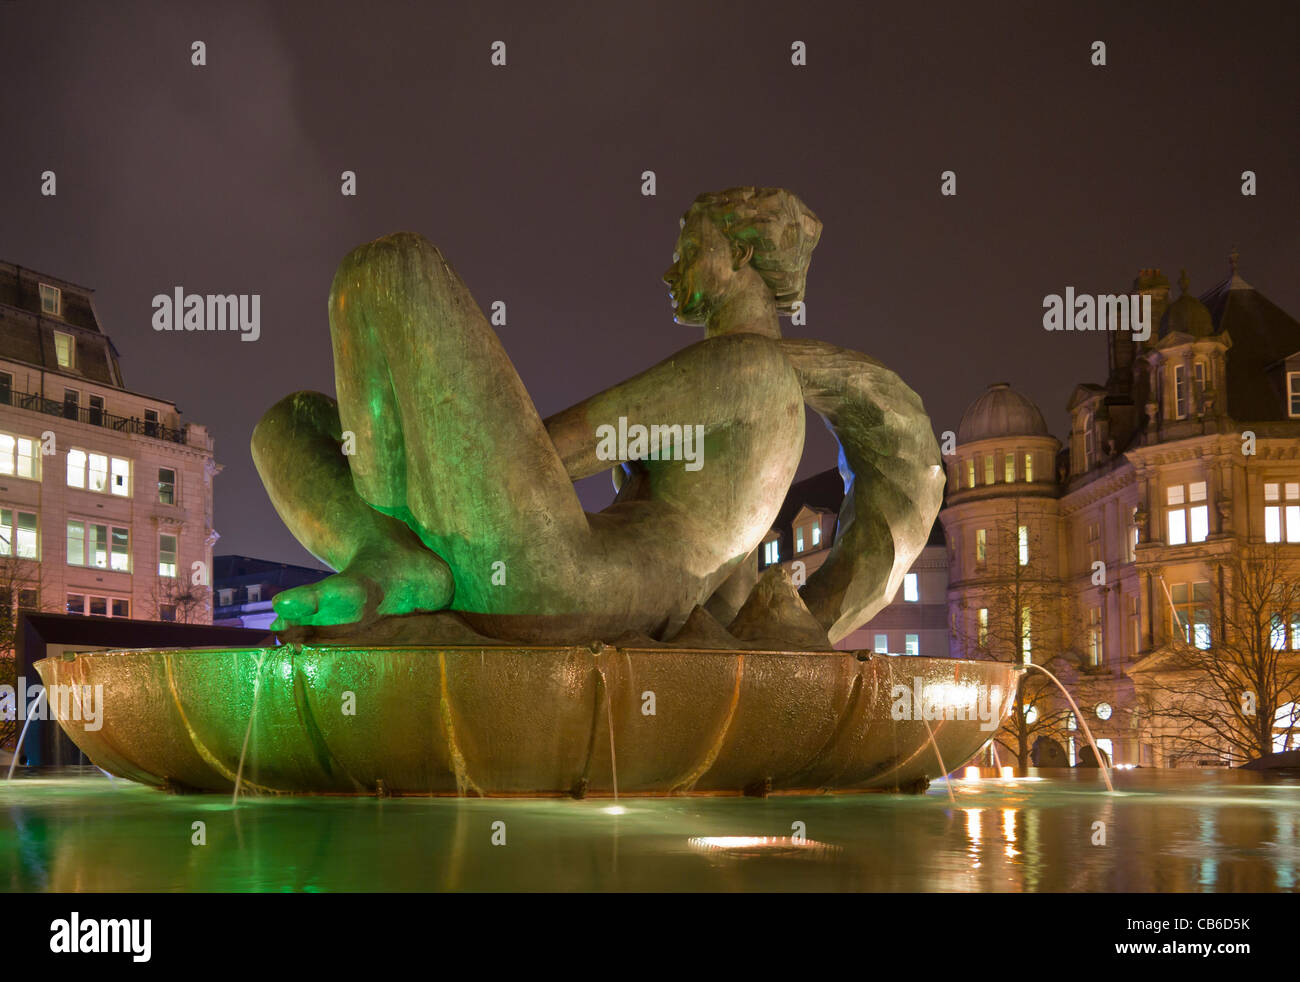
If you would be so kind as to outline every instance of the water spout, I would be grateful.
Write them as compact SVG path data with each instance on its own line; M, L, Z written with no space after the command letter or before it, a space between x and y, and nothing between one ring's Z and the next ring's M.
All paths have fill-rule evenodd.
M1075 717L1082 726L1086 736L1093 750L1094 756L1097 761L1109 792L1113 793L1114 791L1108 768L1100 752L1088 726L1087 722L1070 693L1057 677L1041 666L1028 662L1025 667L1036 669L1046 675L1055 683L1065 696L1075 713Z
M33 702L31 708L26 714L26 719L20 733L19 738L15 746L8 771L7 780L12 780L14 770L18 760L28 727L42 698L45 697L46 690L42 688Z

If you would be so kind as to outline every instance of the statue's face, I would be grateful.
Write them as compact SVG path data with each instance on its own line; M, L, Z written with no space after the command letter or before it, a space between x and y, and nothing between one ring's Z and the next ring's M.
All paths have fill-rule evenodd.
M710 312L726 295L735 276L734 251L729 241L713 223L697 211L686 219L677 240L672 264L662 276L668 285L676 323L686 325L704 325Z

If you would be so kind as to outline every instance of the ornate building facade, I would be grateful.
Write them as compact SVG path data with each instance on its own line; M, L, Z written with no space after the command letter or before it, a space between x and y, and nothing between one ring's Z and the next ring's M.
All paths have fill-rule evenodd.
M948 497L941 517L949 545L952 655L1049 662L1066 681L1104 752L1120 765L1161 766L1239 763L1245 755L1226 738L1238 709L1229 684L1214 682L1219 668L1255 643L1238 630L1249 580L1268 564L1276 564L1274 591L1291 596L1300 561L1300 324L1241 278L1235 253L1228 278L1198 298L1189 291L1185 274L1176 300L1159 269L1142 270L1133 292L1151 296L1157 331L1144 343L1122 330L1106 334L1110 368L1104 384L1079 384L1069 400L1070 433L1064 448L1051 436L1037 407L1003 383L993 386L972 404L962 419L954 453L947 458ZM1266 620L1266 651L1248 655L1277 666L1275 692L1242 683L1241 706L1259 699L1273 722L1273 750L1294 748L1298 728L1293 677L1300 647L1300 612L1284 597ZM1043 739L1062 742L1072 762L1082 750L1075 714L1057 704L1064 725ZM1198 694L1186 668L1198 660L1207 681ZM1201 719L1187 707L1204 703Z
M212 623L213 482L220 468L213 459L213 441L203 425L183 422L174 402L126 388L112 341L101 329L90 289L13 264L0 263L0 605L6 604L10 623L16 607L91 616Z

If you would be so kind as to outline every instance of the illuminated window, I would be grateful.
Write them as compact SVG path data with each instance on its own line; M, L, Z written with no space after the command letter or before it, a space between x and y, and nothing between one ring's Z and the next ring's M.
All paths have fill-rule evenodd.
M968 488L974 488L976 483L975 470L975 463L973 458L967 462L967 484Z
M979 563L985 563L987 554L987 536L985 528L976 530L976 561Z
M919 601L919 596L918 575L915 573L910 573L905 574L904 585L904 600L908 602L915 602Z
M779 539L774 539L764 543L764 561L766 565L771 565L779 562Z
M1287 614L1280 612L1273 614L1270 619L1270 642L1272 649L1280 651L1291 649L1300 651L1300 612L1292 613L1289 618L1289 625Z
M1170 626L1173 633L1200 650L1208 650L1211 645L1210 614L1211 591L1209 582L1173 584L1170 591L1174 607L1172 615L1177 621Z
M113 457L110 462L111 478L110 490L112 494L126 497L130 495L130 463L125 459Z
M0 510L0 556L14 556L25 559L38 559L38 544L37 517L35 513L4 508Z
M1032 482L1034 478L1033 475L1033 455L1027 452L1024 456L1024 480L1027 482Z
M821 535L820 518L811 528L811 541L813 546L815 547L819 545L821 541Z
M0 475L39 480L38 460L39 456L36 440L0 432Z
M51 316L61 316L61 289L47 284L42 283L38 286L42 313Z
M995 483L995 467L994 456L991 454L986 454L984 460L984 484L991 485Z
M1032 662L1032 619L1030 609L1026 607L1021 609L1021 651L1023 663L1028 664Z
M69 487L80 488L85 488L86 472L86 453L81 450L74 449L68 451L67 462L67 473L66 482Z
M1099 607L1090 607L1089 612L1089 663L1093 666L1100 666L1104 660L1103 640Z
M1205 481L1167 487L1167 545L1180 545L1189 542L1204 542L1208 535L1208 521L1207 486Z
M67 564L77 566L84 566L130 572L130 532L125 528L70 520L67 524Z
M56 358L59 367L70 369L75 367L75 338L70 334L55 330L54 335Z
M980 647L986 647L988 643L988 608L980 608L977 612L977 642Z
M905 634L905 653L910 656L919 656L919 636L916 634Z
M795 549L796 553L801 553L804 549L804 530L802 526L795 529Z
M177 539L175 535L167 534L159 534L159 560L158 575L164 577L177 577Z
M888 654L888 638L886 634L876 634L874 637L874 649L875 653Z
M1288 403L1288 413L1290 417L1295 418L1300 417L1300 372L1288 372L1287 377Z
M1265 541L1272 543L1285 541L1289 543L1300 542L1300 481L1290 483L1264 483L1264 491Z
M1022 525L1018 527L1018 561L1021 566L1027 565L1029 560L1029 531L1027 526Z
M76 449L69 449L67 459L67 486L102 493L110 493L116 496L129 497L131 493L131 465L130 460Z
M1016 462L1014 453L1008 453L1004 455L1004 481L1007 483L1014 483L1016 479Z
M88 489L97 492L104 492L108 485L108 459L106 455L92 453L88 455L89 467Z

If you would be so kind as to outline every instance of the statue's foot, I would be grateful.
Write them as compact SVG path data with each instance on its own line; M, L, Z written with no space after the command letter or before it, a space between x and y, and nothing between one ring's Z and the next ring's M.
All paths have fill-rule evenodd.
M379 556L359 555L347 568L318 582L282 591L271 600L277 616L270 630L282 630L295 625L325 626L351 624L376 616L399 615L444 609L451 603L454 587L450 567L435 553L421 549Z

